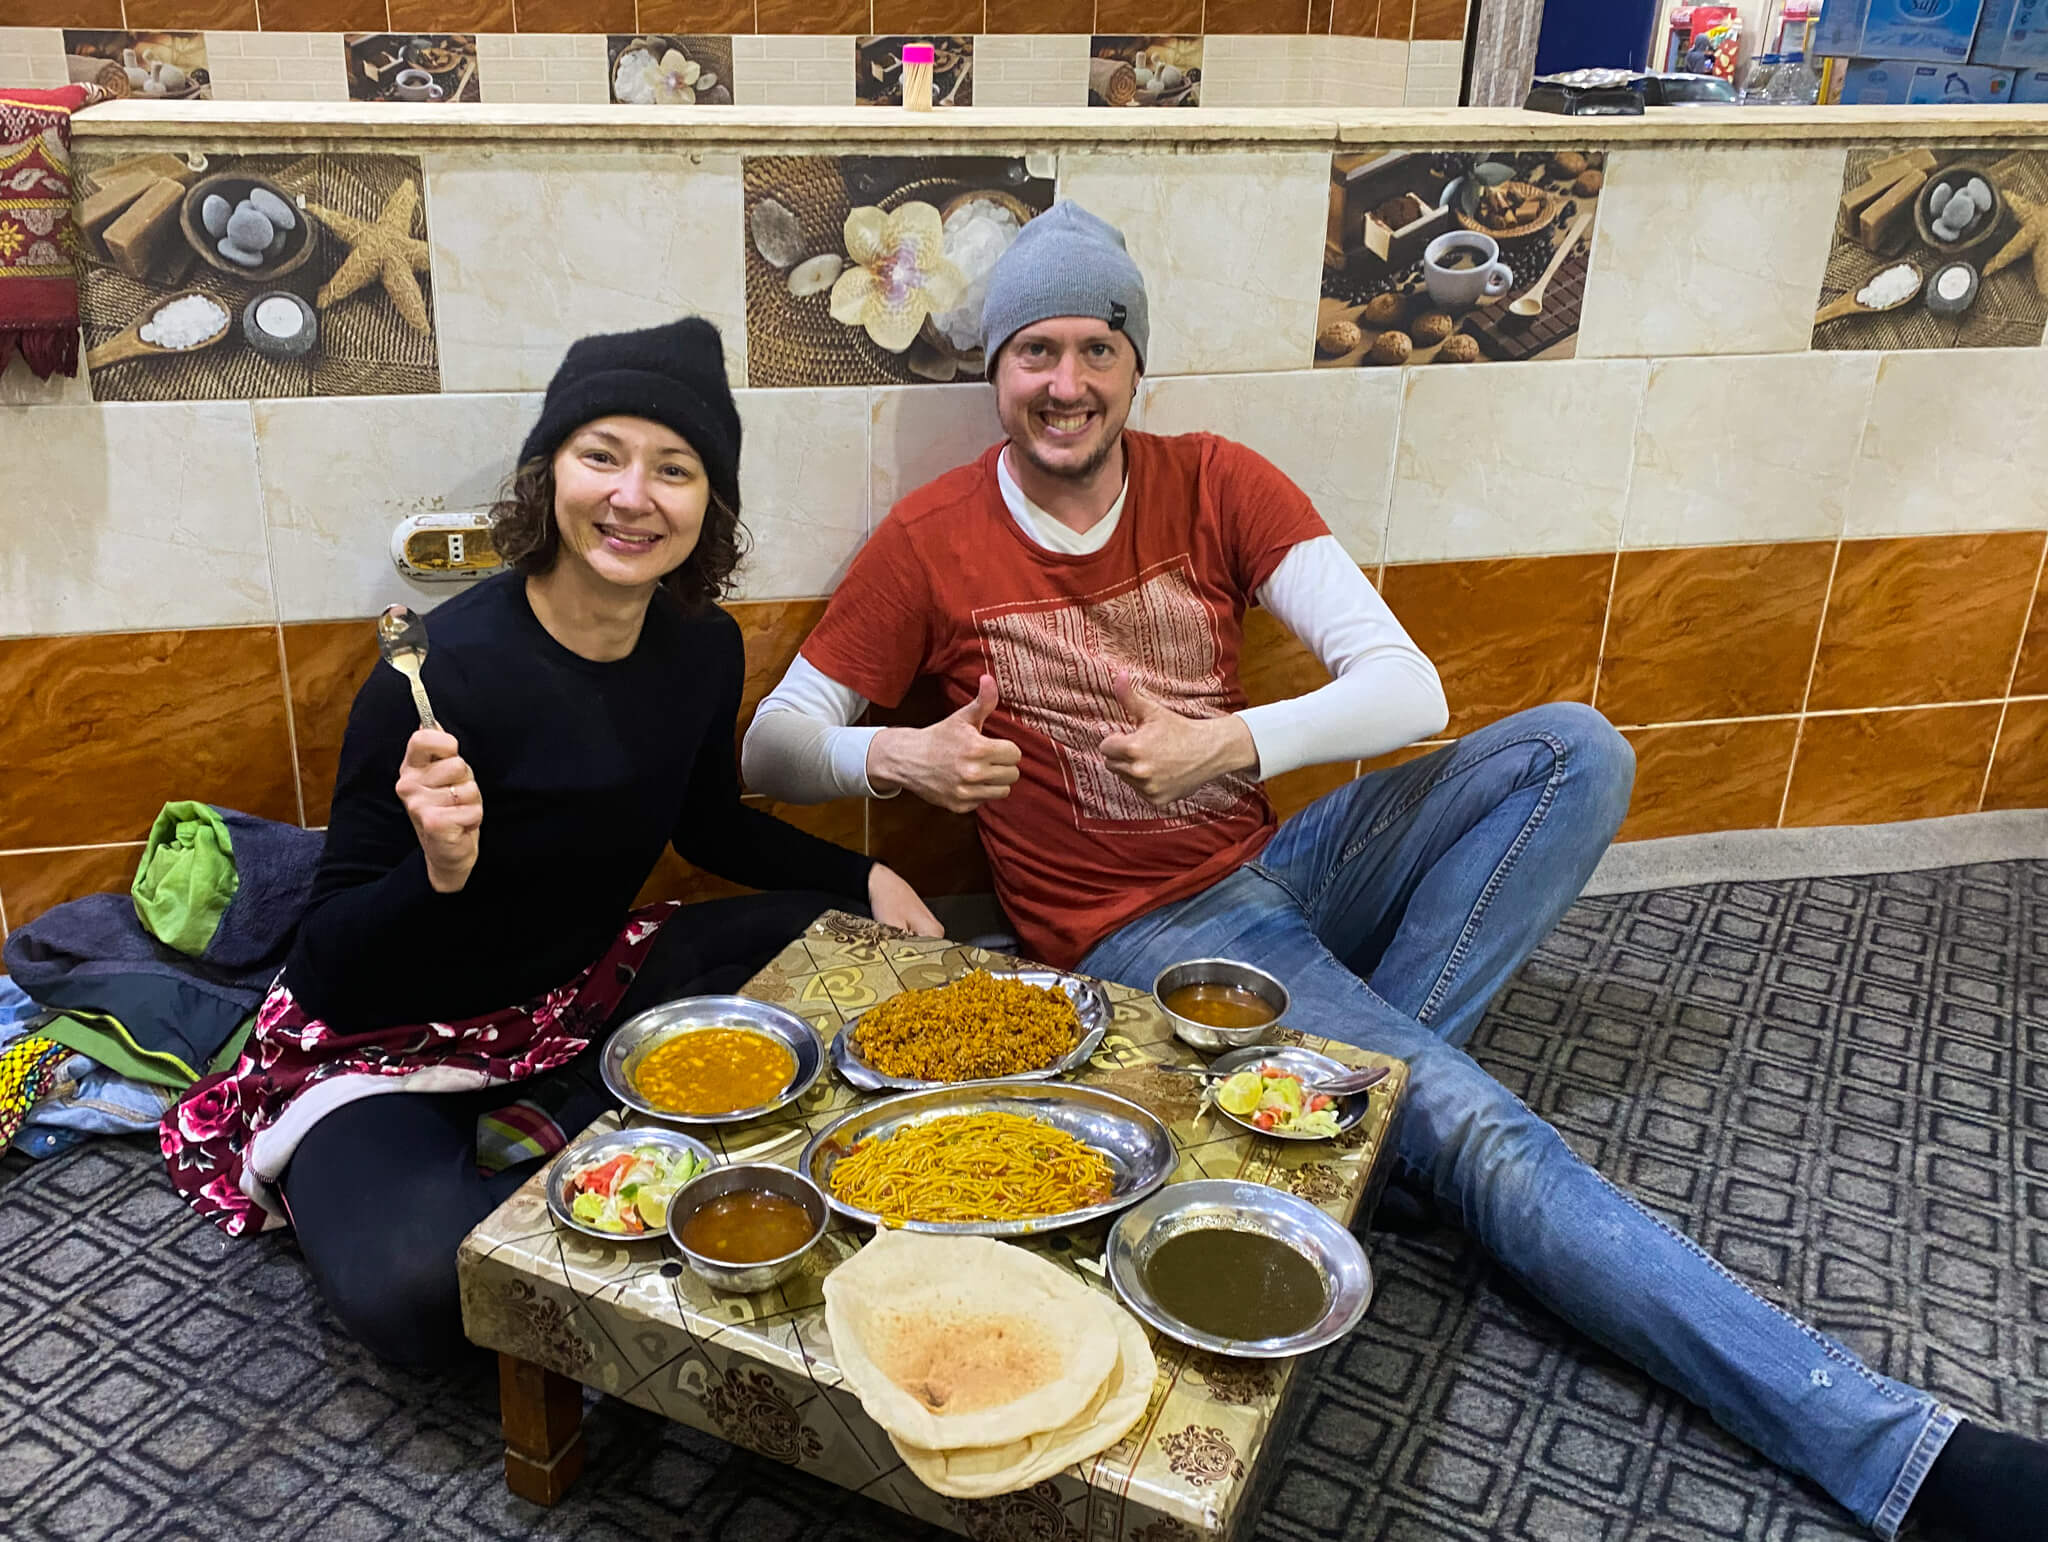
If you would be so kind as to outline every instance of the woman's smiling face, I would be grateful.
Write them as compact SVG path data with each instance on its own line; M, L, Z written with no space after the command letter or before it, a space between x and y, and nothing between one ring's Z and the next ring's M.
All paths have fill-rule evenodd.
M554 456L555 516L562 552L585 565L600 581L630 588L648 587L682 565L697 546L711 494L703 463L686 439L665 425L637 417L611 416L590 421L571 434Z

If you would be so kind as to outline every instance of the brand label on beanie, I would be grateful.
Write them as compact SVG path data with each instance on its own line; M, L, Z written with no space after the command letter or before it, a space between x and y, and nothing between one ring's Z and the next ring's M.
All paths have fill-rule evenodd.
M1112 330L1123 330L1128 313L1126 306L1121 302L1111 301L1109 308L1108 324Z

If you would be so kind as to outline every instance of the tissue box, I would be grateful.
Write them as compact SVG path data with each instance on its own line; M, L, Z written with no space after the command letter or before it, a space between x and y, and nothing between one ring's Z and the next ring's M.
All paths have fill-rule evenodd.
M2011 98L2014 75L2010 70L1981 66L1918 63L1909 60L1853 61L1844 75L1841 104L1957 104L2003 102Z
M1961 64L1968 60L1985 0L1828 0L1811 40L1810 52L1822 55L1851 55L1874 59L1923 61ZM2033 11L2043 0L2018 0Z
M2048 0L1986 0L1971 56L1972 63L2016 69L2035 66L2048 66Z

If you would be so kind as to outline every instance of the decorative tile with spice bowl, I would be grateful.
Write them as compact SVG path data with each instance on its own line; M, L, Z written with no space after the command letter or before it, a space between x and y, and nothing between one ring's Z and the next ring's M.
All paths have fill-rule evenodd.
M187 190L180 212L180 227L193 250L210 266L223 273L250 280L272 280L294 272L306 262L312 250L312 234L307 220L282 186L263 178L228 171L200 179Z

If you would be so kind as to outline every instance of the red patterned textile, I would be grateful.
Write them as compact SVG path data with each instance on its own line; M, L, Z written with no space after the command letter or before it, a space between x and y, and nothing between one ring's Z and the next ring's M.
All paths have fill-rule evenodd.
M0 90L0 369L4 369L17 348L37 377L77 373L79 325L76 262L78 238L71 211L70 114L100 97L94 87L76 85L52 90Z

